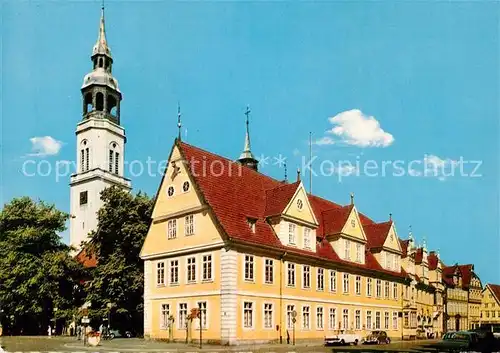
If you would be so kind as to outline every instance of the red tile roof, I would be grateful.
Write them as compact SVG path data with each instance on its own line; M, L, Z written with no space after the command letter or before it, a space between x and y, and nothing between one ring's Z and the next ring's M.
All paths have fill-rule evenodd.
M408 246L410 241L409 239L405 240L399 239L401 248L402 248L402 258L405 258L407 256Z
M456 270L458 270L462 279L462 288L467 289L470 285L473 274L473 264L459 265L457 264L452 266L447 266L443 268L443 278L448 285L453 285L453 280L452 278Z
M93 268L97 266L97 259L94 254L90 253L84 248L75 256L75 259L85 267L88 268Z
M423 259L423 248L417 248L415 256L415 264L421 264Z
M281 185L271 189L266 190L266 207L264 215L267 217L281 214L289 203L296 191L300 183L300 181L293 182L295 183Z
M346 223L351 212L354 207L353 205L350 205L342 207L321 212L321 217L323 221L323 235L326 236L340 233Z
M368 240L367 244L370 249L376 248L380 248L383 246L391 228L393 223L392 221L388 221L388 222L368 224L364 226L364 230Z
M438 266L439 259L436 253L432 251L431 251L429 255L428 256L428 264L429 270L436 270Z
M499 303L500 305L500 285L492 284L487 284L487 288L488 286L495 297L498 304Z
M286 246L282 244L271 226L266 220L266 215L274 213L284 205L293 195L295 184L283 185L283 183L257 172L250 168L242 166L230 160L185 143L177 141L178 145L183 156L187 162L197 187L206 203L211 207L221 228L229 238L243 243L258 244L278 250L282 249L288 253L306 256L368 270L404 277L401 273L384 270L369 251L366 252L365 265L341 260L327 240L323 238L317 244L316 253ZM346 212L352 206L342 207L334 203L313 195L307 195L319 224L317 231L318 237L322 238L329 229L338 229L337 215L344 217ZM249 217L257 219L255 232L251 231L247 221ZM360 214L363 224L374 223L369 218ZM268 199L276 196L280 197L278 201ZM331 210L340 210L339 214ZM209 166L210 170L203 170Z

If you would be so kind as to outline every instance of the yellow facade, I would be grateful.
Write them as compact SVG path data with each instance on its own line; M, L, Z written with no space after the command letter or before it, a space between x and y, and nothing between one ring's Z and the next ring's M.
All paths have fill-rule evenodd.
M487 284L482 292L482 300L480 308L480 325L493 325L497 326L500 325L500 299L495 292L492 287L493 285Z
M400 339L405 336L402 313L405 301L411 301L416 313L421 312L429 316L433 309L433 303L428 294L409 299L406 278L360 268L357 264L364 265L366 240L357 210L353 207L341 231L328 239L344 262L332 262L321 258L295 255L286 251L234 242L227 239L210 207L208 206L183 161L178 147L174 146L169 163L157 195L152 224L147 235L141 254L144 264L145 281L144 290L144 337L177 341L198 340L200 336L200 318L191 318L192 309L200 308L202 312L202 340L232 344L249 341L258 342L284 342L294 337L298 340L322 339L327 335L342 332L354 332L364 336L372 330L384 330L393 339ZM282 213L268 220L277 236L284 245L315 254L317 222L301 182L294 196ZM374 255L384 269L399 271L401 264L401 249L394 227L381 252ZM294 207L298 199L303 200L305 207ZM296 323L292 322L292 312L296 313ZM391 254L390 261L384 261L386 254Z

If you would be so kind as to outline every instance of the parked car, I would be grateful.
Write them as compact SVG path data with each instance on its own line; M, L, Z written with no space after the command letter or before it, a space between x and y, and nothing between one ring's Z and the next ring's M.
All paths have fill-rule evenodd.
M348 345L352 344L356 345L362 341L361 335L357 334L342 333L337 335L326 336L324 342L325 346L334 345Z
M111 339L118 338L130 338L133 336L131 331L126 331L122 332L119 330L115 329L111 329L109 332L110 337Z
M373 331L363 340L363 344L388 344L390 343L390 339L385 331Z
M449 351L469 351L478 348L479 344L479 338L476 332L461 331L457 331L459 332L448 333L444 335L441 341L431 345L433 349L434 348L441 349Z

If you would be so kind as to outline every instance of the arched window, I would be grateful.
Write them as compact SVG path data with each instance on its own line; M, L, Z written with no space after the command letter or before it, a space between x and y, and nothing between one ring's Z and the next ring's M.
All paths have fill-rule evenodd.
M92 111L93 107L92 106L92 95L89 91L84 97L84 114L86 114L91 111Z
M119 148L118 144L116 142L112 142L109 147L108 156L108 170L110 173L119 174L120 161L119 156L120 158Z
M104 97L103 93L99 92L96 95L96 110L101 111L103 111L104 107Z
M99 58L99 67L101 67L102 69L103 65L103 58Z
M117 101L115 97L113 95L109 94L107 98L107 112L116 117L117 115Z
M89 171L90 167L90 153L89 144L87 140L83 140L81 143L80 154L80 168L81 172Z

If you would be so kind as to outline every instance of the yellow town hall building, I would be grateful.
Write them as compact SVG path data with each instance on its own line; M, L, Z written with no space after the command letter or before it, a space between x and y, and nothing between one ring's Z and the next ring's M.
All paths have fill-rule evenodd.
M307 193L298 175L296 182L275 180L257 171L258 161L253 157L247 132L244 152L236 162L176 140L172 148L167 167L157 194L150 227L141 254L144 264L144 337L182 341L199 339L200 323L203 340L225 344L240 344L246 342L285 342L293 336L298 340L317 339L341 331L358 333L363 336L374 330L385 330L392 339L410 338L431 333L437 336L442 335L443 317L441 263L436 253L428 253L425 245L417 249L412 236L404 241L399 238L392 218L379 224L357 211L352 195L350 205L340 205ZM193 308L201 309L201 319L190 317Z

